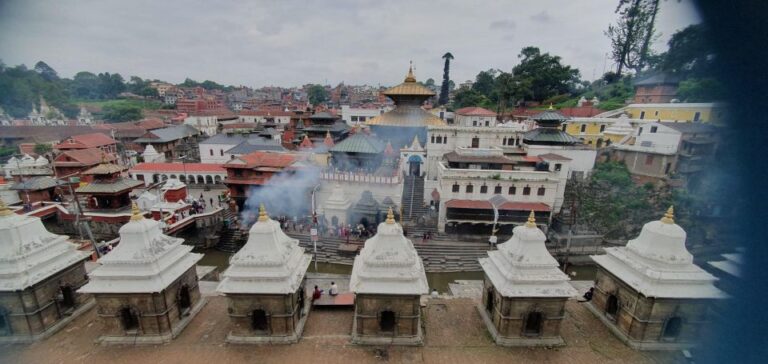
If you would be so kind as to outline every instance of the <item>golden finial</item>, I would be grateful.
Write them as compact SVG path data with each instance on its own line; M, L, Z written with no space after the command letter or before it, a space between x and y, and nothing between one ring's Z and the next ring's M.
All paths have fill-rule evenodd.
M415 76L414 76L413 72L412 61L410 61L410 64L408 73L405 79L405 82L416 82Z
M259 208L259 214L258 221L261 222L266 221L270 218L269 217L267 214L264 204L262 203Z
M386 219L386 223L389 224L394 224L395 222L394 214L392 208L393 207L389 207Z
M553 104L551 102L548 109L550 110L554 110Z
M536 228L536 224L535 215L533 210L532 209L525 225L527 227L532 228Z
M8 207L2 199L0 197L0 216L11 216L13 213Z
M663 217L661 218L661 222L667 224L674 224L674 211L673 206L670 206Z
M132 215L130 219L130 221L139 221L143 219L144 217L139 208L137 203L134 200L131 207L132 211Z

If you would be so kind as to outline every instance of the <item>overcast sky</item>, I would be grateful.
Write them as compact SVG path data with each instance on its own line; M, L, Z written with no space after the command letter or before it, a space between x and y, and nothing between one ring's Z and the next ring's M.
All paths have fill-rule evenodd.
M616 17L614 11L618 0L450 1L381 0L345 1L169 1L143 0L119 1L106 0L49 1L0 0L0 58L7 65L25 64L30 67L42 59L63 76L71 77L78 71L117 72L127 79L132 75L178 83L189 77L199 81L209 79L220 83L258 87L269 85L292 86L310 83L391 85L401 82L407 70L409 60L413 60L417 80L433 78L439 83L442 77L443 55L448 50L455 56L451 66L451 78L459 83L472 78L480 71L491 68L511 70L522 47L532 45L562 57L564 62L578 68L585 79L598 78L611 63L604 60L610 46L603 32ZM656 49L665 50L667 40L675 31L700 20L689 0L662 0L657 25L660 36L655 45Z

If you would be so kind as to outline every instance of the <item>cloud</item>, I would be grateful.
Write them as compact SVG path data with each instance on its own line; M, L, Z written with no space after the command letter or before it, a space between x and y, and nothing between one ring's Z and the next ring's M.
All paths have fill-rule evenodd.
M512 30L516 28L516 24L514 21L506 19L507 20L498 20L493 22L489 25L489 29L494 30L500 29L503 30Z
M394 85L401 82L411 59L416 67L416 77L421 80L442 78L443 54L449 50L455 57L451 64L451 78L457 81L471 79L481 70L492 68L509 70L516 64L519 50L528 45L537 46L587 74L596 66L593 54L603 54L611 48L603 32L607 25L615 20L615 0L597 0L586 2L543 0L532 2L489 1L480 7L464 0L438 0L434 2L395 0L385 2L341 0L321 5L294 0L272 1L227 1L212 5L203 1L112 0L65 2L58 0L2 0L0 4L0 56L6 65L25 64L31 66L41 59L67 78L80 71L117 72L127 78L132 75L181 83L185 78L256 87L276 85L289 87L312 83ZM690 0L661 2L659 29L667 39L659 39L655 47L664 46L674 30L696 21L684 15L692 8ZM573 43L594 51L587 54L571 49Z
M530 15L530 19L536 22L543 23L548 23L552 21L552 18L546 10L539 12L531 16Z

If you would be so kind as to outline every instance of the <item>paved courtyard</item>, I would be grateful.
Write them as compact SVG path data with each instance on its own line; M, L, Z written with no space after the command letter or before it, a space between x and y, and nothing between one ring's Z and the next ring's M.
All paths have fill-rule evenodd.
M223 297L211 296L209 302L177 339L165 345L147 346L102 346L94 343L102 328L93 309L50 338L36 344L0 346L0 362L5 363L162 363L226 363L247 362L270 363L437 363L441 364L460 363L653 363L682 362L679 353L641 352L631 350L613 337L592 314L577 302L571 300L567 306L567 316L562 329L567 346L560 348L502 348L494 345L475 308L476 300L462 298L429 300L425 309L425 347L379 347L357 346L349 343L352 320L352 309L332 310L314 310L310 315L303 338L298 344L281 346L263 346L231 345L224 342L228 329L226 301Z

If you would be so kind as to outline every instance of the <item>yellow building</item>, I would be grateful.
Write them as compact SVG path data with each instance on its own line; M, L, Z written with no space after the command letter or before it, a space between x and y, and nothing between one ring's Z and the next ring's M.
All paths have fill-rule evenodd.
M614 123L615 123L616 119L603 118L571 118L562 125L562 130L571 135L584 141L584 144L594 148L600 148L605 146L605 139L603 132Z
M626 107L625 111L632 119L672 121L704 122L718 124L722 122L725 116L726 106L721 103L653 103L649 104L631 104Z

